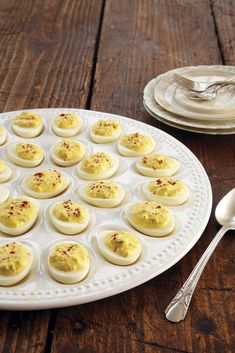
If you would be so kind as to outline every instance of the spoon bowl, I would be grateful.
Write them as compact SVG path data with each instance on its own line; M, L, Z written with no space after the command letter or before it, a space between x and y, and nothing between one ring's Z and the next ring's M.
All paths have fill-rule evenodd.
M215 211L215 215L216 219L220 225L230 225L232 230L233 229L235 228L235 188L232 189L232 190L223 197L217 206Z

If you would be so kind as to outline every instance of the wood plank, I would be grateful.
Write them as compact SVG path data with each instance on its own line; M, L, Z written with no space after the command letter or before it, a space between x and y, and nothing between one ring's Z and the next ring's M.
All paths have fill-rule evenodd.
M85 107L88 96L96 37L98 30L102 1L79 1L67 0L62 2L45 0L36 2L31 0L17 2L13 0L1 0L0 23L0 40L2 44L0 48L0 69L1 75L0 98L0 110L11 110L25 108L70 106L68 107Z
M179 66L222 63L209 1L199 0L182 0L170 1L136 0L124 1L107 0L106 3L97 62L91 108L97 110L121 114L140 120L161 128L175 136L192 149L204 164L211 177L216 202L234 182L231 178L233 167L231 162L234 140L231 136L209 137L176 130L159 123L144 112L142 104L142 94L145 84L153 77L160 73ZM166 321L164 317L164 310L190 272L217 229L213 218L202 238L191 252L175 266L165 273L142 286L117 296L93 303L74 308L61 310L57 318L52 349L53 353L77 352L126 352L141 353L160 352L164 353L181 352L204 352L211 353L232 352L232 344L229 336L232 336L232 314L229 302L232 270L231 255L228 251L228 242L222 242L218 253L214 255L195 295L188 315L185 321L175 325ZM222 166L221 160L225 150L226 171ZM221 180L225 181L225 188L221 188ZM221 253L226 253L226 259L221 259Z
M46 344L47 333L50 315L50 311L26 312L6 312L0 311L0 352L2 353L11 352L15 352L19 353L24 352L30 352L34 353L43 352Z
M141 120L147 120L149 115L143 116L142 95L144 86L151 79L159 74L176 67L191 65L210 64L221 63L220 53L217 44L212 17L210 13L209 1L197 1L180 0L174 1L174 7L171 1L148 1L144 2L140 1L130 1L127 6L121 0L119 5L114 5L112 1L106 1L106 15L104 23L95 79L95 86L93 93L92 108L97 110L104 109L109 112L117 112Z
M234 56L235 48L235 37L234 28L235 8L233 0L226 0L222 1L216 0L211 0L211 4L214 16L214 19L218 34L218 40L220 47L223 56L224 64L229 65L235 65L235 60Z
M62 1L52 0L35 1L31 0L16 1L12 0L0 0L0 111L6 111L26 108L49 107L57 107L64 106L85 108L89 97L89 88L92 75L92 67L94 58L96 38L99 28L99 22L102 9L102 1L83 0L79 1L67 0ZM50 335L47 343L47 330L53 328L53 316L51 317L50 311L22 313L0 311L0 353L13 352L21 353L30 352L43 352L45 348L50 350Z

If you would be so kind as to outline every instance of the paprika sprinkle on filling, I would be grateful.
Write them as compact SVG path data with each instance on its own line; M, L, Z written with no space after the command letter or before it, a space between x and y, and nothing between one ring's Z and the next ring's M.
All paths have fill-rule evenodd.
M121 137L119 142L118 147L120 154L121 154L125 156L141 156L145 154L151 153L154 149L155 147L155 142L151 136L142 134L138 132L135 133L126 135L125 135Z

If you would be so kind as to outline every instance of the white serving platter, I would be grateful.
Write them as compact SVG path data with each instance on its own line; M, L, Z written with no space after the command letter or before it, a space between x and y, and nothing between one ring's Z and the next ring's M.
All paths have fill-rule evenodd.
M161 130L138 121L112 114L76 109L59 108L61 109L34 109L30 110L41 115L45 121L45 128L42 134L32 140L41 145L46 152L46 157L41 165L33 169L17 167L7 160L6 149L10 143L22 139L14 134L11 129L11 119L23 111L8 112L0 114L0 124L7 128L8 132L7 143L0 147L0 159L4 159L14 170L13 177L10 181L3 184L10 188L14 197L23 195L20 186L23 175L28 172L50 168L65 170L71 176L71 185L63 194L48 200L39 200L41 211L41 216L35 227L25 234L17 237L9 237L0 232L0 245L13 240L23 242L31 246L35 255L35 261L33 269L27 278L17 285L9 287L0 287L0 309L7 310L32 310L71 306L93 301L120 293L143 283L160 274L179 261L197 242L206 226L211 213L212 203L212 192L208 177L202 165L192 152L179 141ZM141 241L143 248L142 254L135 264L123 267L114 265L106 261L98 251L95 238L100 231L106 229L120 229L133 230L125 218L124 209L128 203L144 199L140 189L141 184L150 178L139 175L134 166L137 158L120 156L117 149L117 142L109 144L97 145L90 140L88 131L90 126L100 118L115 119L121 123L125 133L138 132L149 134L153 137L157 145L157 152L169 155L178 159L182 166L175 176L187 184L191 192L191 197L186 203L180 206L169 207L175 215L176 221L176 229L170 236L159 238L149 237L135 231ZM115 154L120 160L120 170L110 179L121 183L127 191L128 196L120 207L112 209L97 208L87 205L92 215L92 220L87 229L79 235L71 236L62 235L54 229L47 220L48 208L51 204L57 201L72 198L83 204L78 195L77 188L86 182L78 177L75 170L76 166L64 168L55 166L49 158L50 147L60 138L52 133L50 126L52 120L59 112L77 112L84 121L84 130L73 138L83 142L90 152L103 151ZM51 278L46 268L48 249L54 244L64 240L73 240L78 241L87 247L91 257L92 266L88 275L81 283L70 285L60 284Z

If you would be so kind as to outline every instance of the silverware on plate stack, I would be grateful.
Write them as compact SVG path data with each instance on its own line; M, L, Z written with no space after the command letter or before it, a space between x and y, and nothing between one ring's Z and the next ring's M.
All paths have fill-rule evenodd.
M185 67L172 70L160 75L148 82L144 90L143 103L147 112L160 121L174 127L181 129L200 133L213 134L235 134L235 66L214 65L208 66L204 66ZM185 78L194 82L180 81L181 77ZM193 84L193 82L199 83L203 83L202 87ZM218 83L214 85L211 84Z

